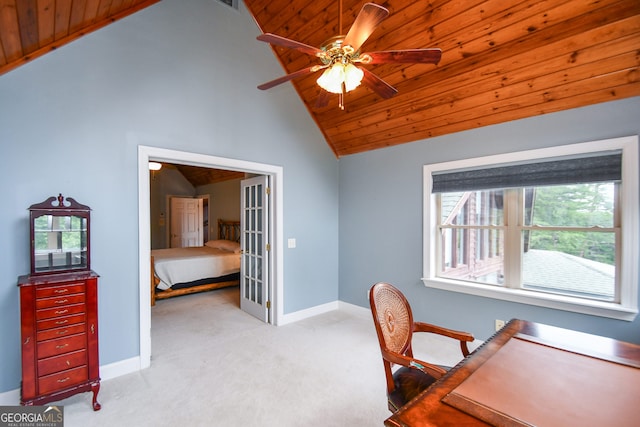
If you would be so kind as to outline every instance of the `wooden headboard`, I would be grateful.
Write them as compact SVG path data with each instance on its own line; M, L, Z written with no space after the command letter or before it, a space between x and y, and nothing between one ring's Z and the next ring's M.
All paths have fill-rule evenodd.
M218 239L230 240L231 241L239 242L241 237L240 228L240 221L232 220L226 220L218 219Z

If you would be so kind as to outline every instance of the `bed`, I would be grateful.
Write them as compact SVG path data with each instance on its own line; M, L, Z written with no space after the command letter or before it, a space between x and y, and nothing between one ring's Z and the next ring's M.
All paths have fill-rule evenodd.
M151 251L151 306L155 305L156 300L226 287L239 285L240 259L240 221L218 220L218 235L219 239L206 242L204 246L198 247L159 249Z

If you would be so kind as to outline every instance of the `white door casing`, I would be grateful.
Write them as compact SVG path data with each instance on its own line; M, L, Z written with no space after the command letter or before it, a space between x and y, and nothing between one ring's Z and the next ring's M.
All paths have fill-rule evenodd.
M241 181L241 244L242 250L240 280L240 301L242 310L265 322L268 322L270 305L269 296L270 285L269 262L271 248L269 226L269 193L268 176L259 176L254 178Z
M150 276L150 177L148 165L149 161L155 161L248 172L246 173L269 175L271 183L271 205L270 226L275 248L271 252L271 278L272 288L270 317L269 322L276 325L284 321L283 305L284 283L283 222L283 167L260 163L155 147L148 144L158 144L171 145L173 141L168 141L163 138L140 134L132 133L127 135L129 142L138 148L138 209L139 225L138 229L139 261L139 339L140 353L138 358L140 370L151 366L151 333Z

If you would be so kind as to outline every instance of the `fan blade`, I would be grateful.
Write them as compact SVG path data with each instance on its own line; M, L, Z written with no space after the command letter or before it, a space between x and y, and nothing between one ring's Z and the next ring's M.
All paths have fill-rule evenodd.
M368 55L372 60L363 59L362 63L369 64L400 63L423 63L436 64L440 61L442 53L441 49L437 48L433 48L429 49L419 49L399 50L372 52L368 53L362 56Z
M268 82L262 84L257 87L261 90L266 90L285 82L304 75L317 71L323 67L316 65L314 65L283 76Z
M366 3L362 8L344 39L343 45L350 45L356 52L369 37L378 25L389 15L389 11L383 7L373 3Z
M393 97L398 91L379 77L366 69L361 67L364 73L364 76L362 82L364 84L375 92L383 98L387 99Z
M329 92L321 88L320 87L320 92L316 100L315 107L316 108L322 108L327 106L329 102L331 95Z
M293 49L300 51L309 55L315 56L323 51L315 47L280 36L270 33L266 33L258 36L257 40L266 42L271 44L285 47Z

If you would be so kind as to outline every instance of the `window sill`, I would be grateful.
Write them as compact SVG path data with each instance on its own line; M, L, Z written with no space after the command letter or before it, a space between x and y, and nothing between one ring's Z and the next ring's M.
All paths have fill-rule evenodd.
M426 287L484 297L560 310L628 321L634 321L639 311L634 307L626 307L620 304L580 299L562 295L548 294L518 289L513 289L476 284L452 280L421 278Z

